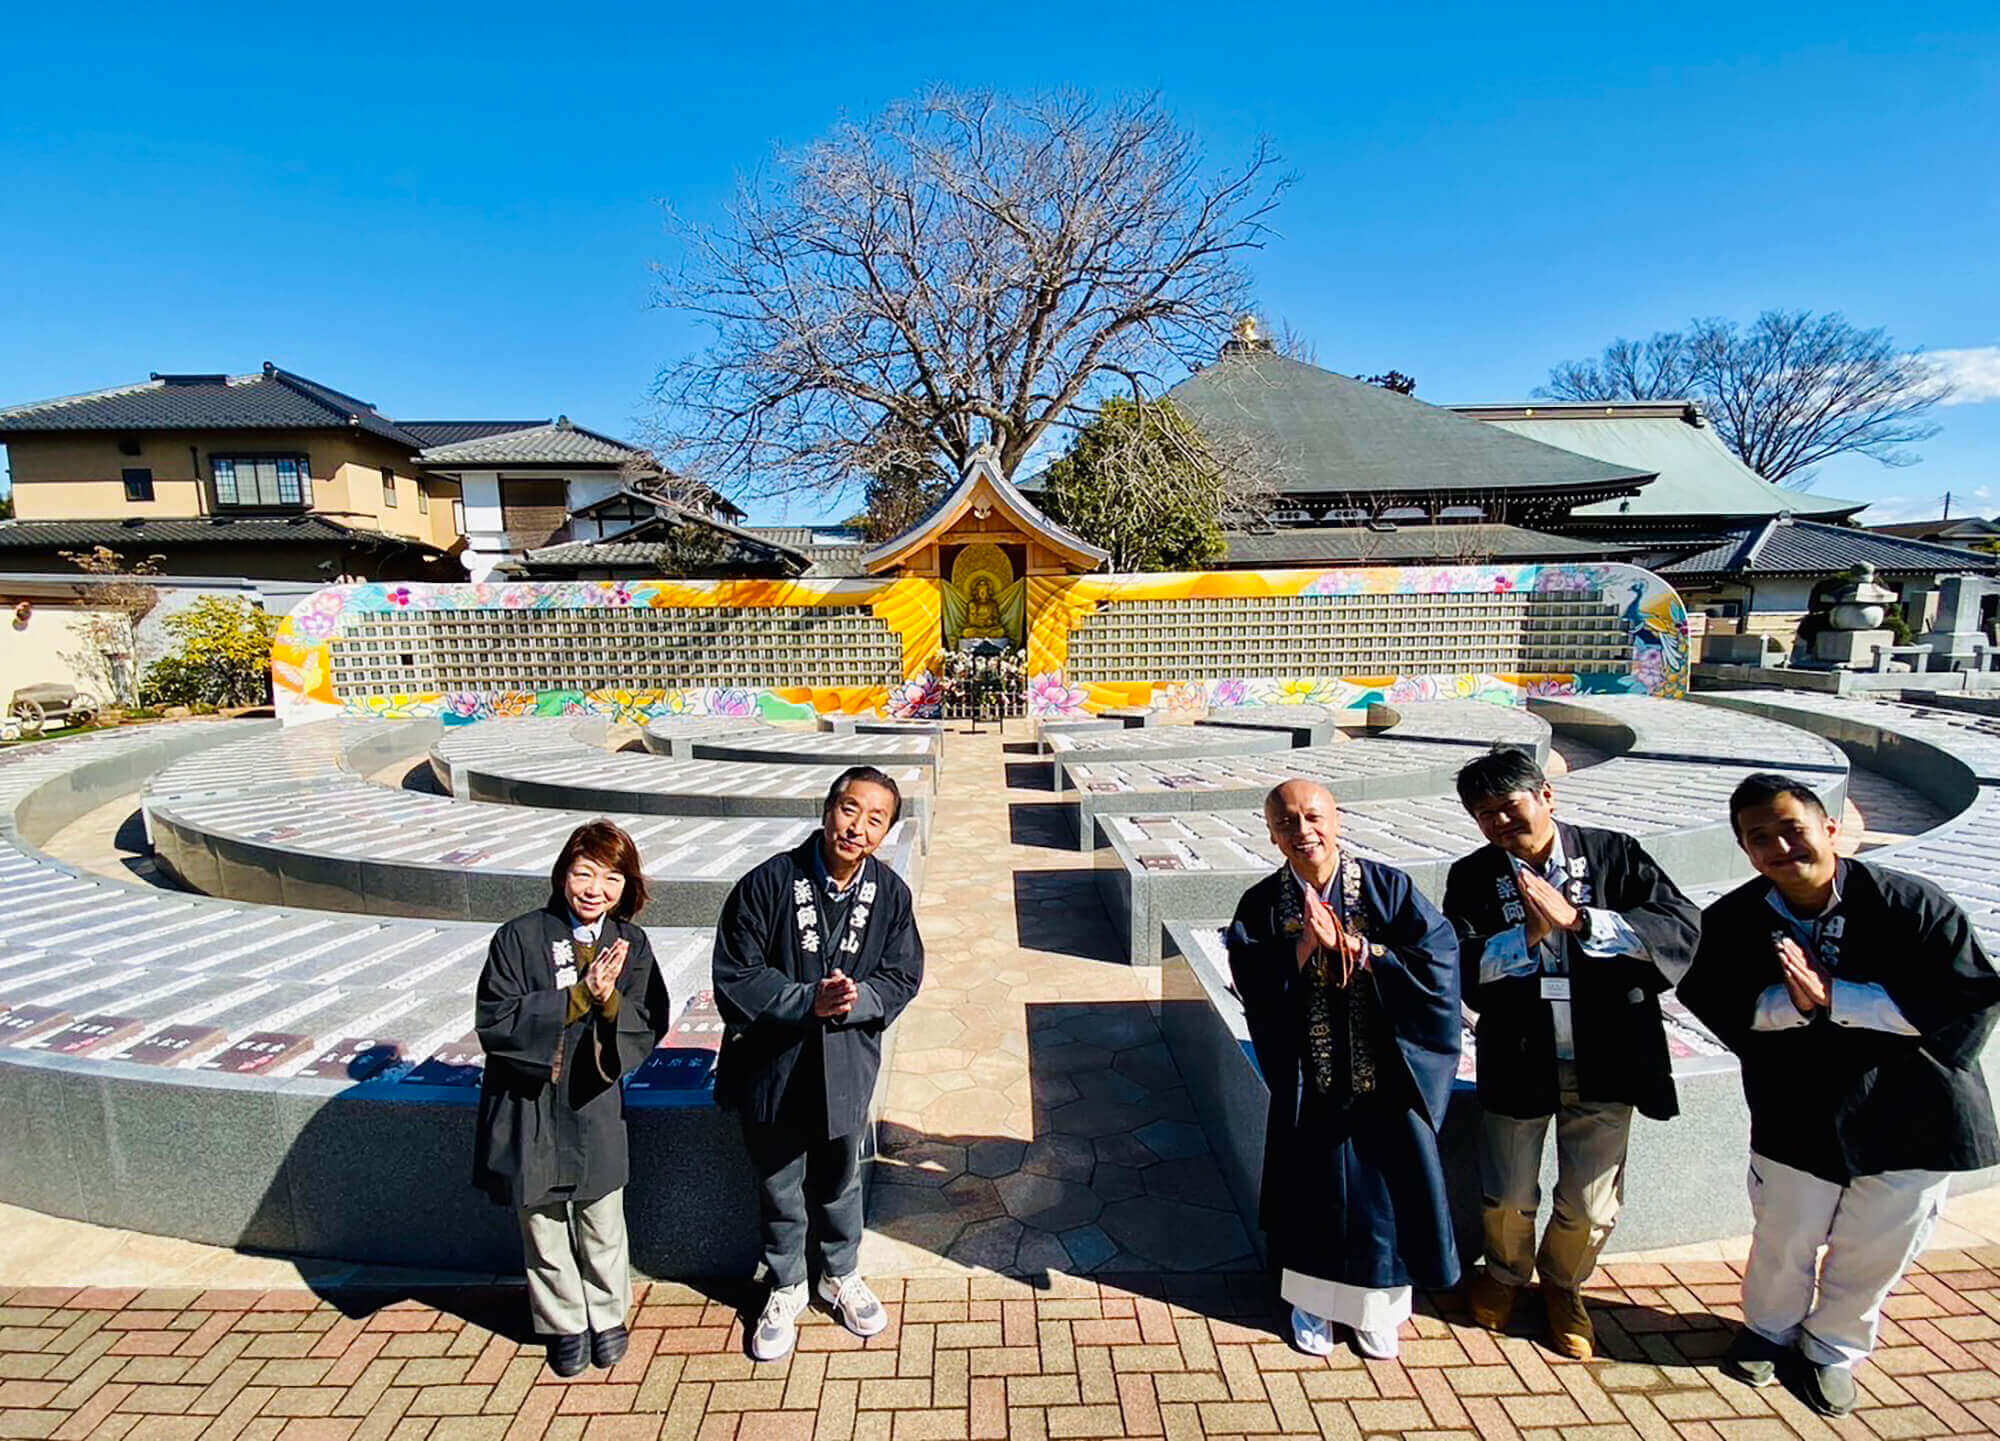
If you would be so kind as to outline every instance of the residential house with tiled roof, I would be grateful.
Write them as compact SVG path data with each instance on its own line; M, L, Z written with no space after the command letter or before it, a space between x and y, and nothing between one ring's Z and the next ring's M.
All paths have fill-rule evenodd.
M7 445L16 518L0 525L0 571L64 571L61 553L105 545L134 560L158 553L170 573L301 580L485 578L501 561L557 538L572 510L615 494L646 458L640 449L558 417L508 420L399 420L368 402L267 362L254 374L154 374L145 382L0 409L0 443Z

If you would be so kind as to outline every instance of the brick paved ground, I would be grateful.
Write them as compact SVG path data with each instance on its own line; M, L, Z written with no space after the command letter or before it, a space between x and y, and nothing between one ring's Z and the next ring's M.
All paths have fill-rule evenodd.
M411 1299L366 1292L27 1289L0 1294L0 1437L407 1438L826 1438L1360 1436L1579 1438L1899 1438L2000 1431L2000 1251L1933 1253L1892 1300L1882 1350L1859 1374L1865 1404L1853 1419L1828 1425L1780 1388L1757 1393L1719 1376L1711 1361L1727 1343L1737 1295L1736 1270L1716 1263L1614 1265L1597 1292L1604 1361L1562 1362L1523 1334L1493 1337L1464 1324L1450 1296L1411 1323L1401 1362L1303 1358L1278 1338L1268 1287L1255 1276L1051 1277L1043 1288L997 1274L885 1281L891 1328L865 1346L815 1314L790 1361L760 1368L744 1358L737 1296L664 1283L642 1289L630 1356L615 1370L562 1383L544 1370L539 1350L489 1328L521 1312L518 1289L470 1289Z

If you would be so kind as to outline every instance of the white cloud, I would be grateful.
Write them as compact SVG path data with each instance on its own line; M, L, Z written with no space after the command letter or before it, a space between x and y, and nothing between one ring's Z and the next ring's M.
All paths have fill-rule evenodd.
M1866 510L1857 517L1858 523L1865 526L1939 518L1942 508L1943 494L1923 496L1896 494L1868 499ZM1993 504L1994 490L1989 485L1952 492L1952 512L1954 517L1985 514Z
M1946 405L1976 404L2000 400L2000 345L1928 351L1923 354L1955 387L1953 394L1942 403Z

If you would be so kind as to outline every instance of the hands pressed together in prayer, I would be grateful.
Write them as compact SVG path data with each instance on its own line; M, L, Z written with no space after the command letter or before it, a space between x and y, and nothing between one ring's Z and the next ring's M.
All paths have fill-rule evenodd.
M818 1017L832 1019L843 1018L851 1011L858 997L858 985L837 967L823 980L818 983L815 992L813 1012Z
M1518 888L1527 913L1525 921L1526 941L1530 948L1540 944L1553 932L1574 932L1582 930L1587 923L1584 913L1567 898L1560 889L1532 870L1517 867Z
M1301 970L1310 964L1315 954L1322 950L1339 960L1339 984L1346 986L1356 973L1367 968L1367 948L1362 936L1348 930L1329 906L1316 893L1306 892L1305 899L1307 927L1297 946L1297 961Z
M613 993L627 960L629 945L625 939L619 939L594 958L581 980L592 999L601 1006Z
M1776 939L1776 950L1785 986L1796 1009L1802 1014L1810 1016L1815 1010L1830 1007L1831 991L1831 975L1821 963L1795 940L1788 936Z

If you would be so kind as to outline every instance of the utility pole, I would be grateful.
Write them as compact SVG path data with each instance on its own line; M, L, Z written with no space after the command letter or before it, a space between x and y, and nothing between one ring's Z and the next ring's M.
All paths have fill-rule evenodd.
M1943 513L1941 519L1948 520L1949 518L1951 499L1951 494L1948 490L1944 495L1943 500Z

